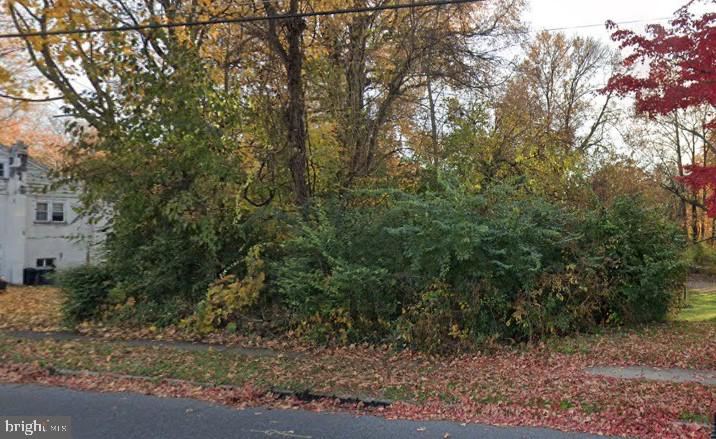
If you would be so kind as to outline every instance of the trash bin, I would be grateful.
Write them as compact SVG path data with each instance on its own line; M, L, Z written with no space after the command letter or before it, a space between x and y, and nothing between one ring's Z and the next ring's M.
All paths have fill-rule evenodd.
M38 270L34 268L25 268L23 271L23 285L36 285L37 283L37 276L38 276L37 272Z
M47 285L53 283L50 275L55 270L51 269L24 268L23 273L23 285Z

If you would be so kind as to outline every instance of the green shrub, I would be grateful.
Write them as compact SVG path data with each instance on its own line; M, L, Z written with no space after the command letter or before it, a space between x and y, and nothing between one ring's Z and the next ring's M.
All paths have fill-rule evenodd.
M685 236L678 226L668 220L656 210L648 208L640 197L636 196L618 197L610 209L600 209L591 213L583 224L585 236L583 246L587 249L582 260L589 269L596 271L602 279L603 286L608 292L601 317L607 321L630 324L664 320L678 296L678 292L685 281L687 265L681 256L685 245Z
M192 312L193 308L193 304L182 297L168 298L161 302L152 301L144 302L136 302L132 299L119 303L110 298L110 304L104 316L106 321L126 327L145 327L152 326L160 328L178 324L181 320Z
M104 266L84 265L59 272L57 278L63 297L61 311L65 322L70 325L75 325L83 321L99 317L108 304L109 291L114 287L112 276Z
M524 338L529 331L522 324L522 317L515 314L515 305L520 297L537 286L543 273L562 269L561 250L577 237L567 231L570 215L544 201L520 198L508 190L500 189L484 195L477 195L450 188L446 193L415 195L393 192L381 203L364 202L363 207L345 208L332 203L321 209L312 225L304 226L297 238L286 244L287 256L277 269L277 283L284 301L303 325L322 315L324 324L334 310L344 309L351 326L346 338L353 341L378 338L397 331L398 338L411 345L428 344L422 348L441 350L440 344L464 344L465 340L483 340L489 338Z
M319 343L392 342L434 353L466 349L495 341L519 342L594 329L603 325L634 324L665 319L685 278L684 233L637 197L617 197L610 205L579 209L530 195L515 187L499 186L478 194L462 188L447 187L436 193L409 194L400 191L359 193L315 206L307 221L295 221L293 230L277 232L263 244L233 248L226 242L221 260L233 260L228 269L218 274L216 261L201 261L201 246L190 245L168 232L136 245L130 252L128 236L116 236L108 245L123 243L105 267L82 267L63 273L60 280L67 299L62 311L70 324L102 316L120 323L162 326L183 322L202 333L228 328L232 331L254 325L271 325L270 332L290 329ZM127 258L120 264L115 258L122 254Z
M602 324L637 323L664 319L673 302L676 290L683 281L684 266L680 258L683 242L679 229L645 206L639 198L618 198L611 207L579 212L542 199L526 196L514 188L500 187L479 195L451 187L440 193L414 195L397 192L377 195L358 194L355 199L323 205L284 247L285 257L275 264L273 282L301 332L319 341L363 341L393 337L407 345L434 352L465 347L491 340L530 340L549 335L588 330Z
M179 297L188 301L198 301L208 285L215 277L221 266L209 250L188 231L171 229L170 227L156 228L151 225L144 230L136 224L130 228L123 224L117 224L107 241L107 264L117 280L119 292L128 298L134 298L137 303L159 303Z
M398 268L403 260L395 238L388 234L386 212L382 208L346 209L337 204L330 204L318 211L316 221L302 225L295 238L283 244L287 256L273 264L274 282L283 304L293 313L303 333L314 334L314 338L319 341L335 338L330 335L335 327L336 337L345 340L382 339L389 322L400 313L400 282L407 288L412 279L401 277Z

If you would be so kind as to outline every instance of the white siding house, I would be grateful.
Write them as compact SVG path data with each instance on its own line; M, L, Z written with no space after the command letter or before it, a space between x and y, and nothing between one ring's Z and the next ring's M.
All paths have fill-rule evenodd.
M100 234L96 232L95 227L74 210L79 204L78 194L67 186L52 189L48 166L28 156L26 145L18 143L11 147L0 145L0 277L10 283L23 284L35 270L61 269L89 262L96 257L96 249Z

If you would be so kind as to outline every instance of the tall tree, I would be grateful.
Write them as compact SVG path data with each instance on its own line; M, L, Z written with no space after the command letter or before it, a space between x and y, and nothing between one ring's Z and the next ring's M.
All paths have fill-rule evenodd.
M715 4L713 0L691 1L676 12L676 16L668 26L654 24L647 27L646 34L639 34L631 31L619 29L612 23L608 26L615 30L612 37L622 48L630 51L623 61L625 71L615 75L611 78L606 91L635 96L637 112L650 116L667 115L679 110L705 106L712 109L716 102L716 53L713 49L716 45L716 13L697 14L692 10L699 4ZM694 189L716 188L716 168L698 163L692 156L692 163L684 168L691 173L679 179ZM701 127L689 127L679 124L680 128L701 139L712 152L716 153L711 132L716 126L716 119L703 120ZM716 192L712 191L705 201L710 216L716 216Z
M0 144L11 145L18 141L22 141L29 145L31 154L53 165L61 160L60 148L68 142L62 134L62 128L51 121L51 114L46 105L55 99L44 96L47 84L38 78L24 52L22 42L18 40L2 39L0 43ZM0 32L10 32L13 28L11 20L4 10L0 10ZM22 84L34 84L28 87Z
M560 197L568 186L566 181L594 147L603 143L607 126L615 117L609 98L597 99L600 75L611 68L611 55L605 46L592 39L568 38L561 34L541 33L525 44L525 56L512 77L488 104L461 104L456 99L449 112L450 132L446 137L447 166L457 169L469 181L478 186L511 177L522 177L532 190Z
M709 147L701 138L706 134L703 130L708 117L708 108L700 106L682 110L674 110L666 115L659 115L649 118L638 116L633 119L633 123L626 126L624 138L641 160L645 168L657 172L661 177L659 184L679 205L677 217L694 240L699 240L704 230L711 227L706 223L704 198L707 191L685 186L681 180L687 175L687 166L693 164L708 165L713 162L713 156L709 151Z
M337 125L336 136L341 152L341 165L337 177L343 187L350 188L362 179L370 176L406 150L403 139L417 115L419 103L427 96L430 108L432 147L435 160L438 139L436 89L442 86L450 86L463 90L488 85L488 80L481 74L494 59L494 47L509 41L521 29L520 16L525 2L519 0L501 0L490 4L456 5L434 8L423 8L340 17L322 22L319 44L326 49L325 87L321 97L324 108ZM368 4L361 1L358 6Z
M547 130L556 134L565 148L585 151L603 141L603 129L608 121L611 100L609 94L597 105L592 104L596 101L595 85L599 74L610 71L612 59L611 53L606 46L594 39L581 37L567 38L564 34L558 33L542 32L527 46L527 55L519 69L519 73L512 86L526 90L526 96L538 111L531 116Z

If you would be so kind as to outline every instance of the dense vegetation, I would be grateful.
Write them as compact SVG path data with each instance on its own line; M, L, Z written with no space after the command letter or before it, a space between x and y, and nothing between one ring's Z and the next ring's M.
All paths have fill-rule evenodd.
M255 319L266 319L274 330L293 330L317 342L387 341L431 351L470 347L486 341L522 341L592 329L605 324L630 324L663 320L679 296L686 267L681 258L683 239L681 230L638 197L624 195L608 206L596 204L578 209L530 195L515 186L500 186L478 193L446 186L441 192L409 193L400 191L362 192L320 204L305 218L283 221L284 227L270 240L251 246L242 258L216 282L202 280L185 286L184 291L205 290L200 301L185 295L185 306L176 306L177 296L167 296L163 289L144 289L142 294L129 294L126 285L150 285L147 271L129 272L107 270L116 282L97 281L98 269L81 268L64 275L64 286L69 296L65 314L76 321L95 316L104 309L138 323L171 324L184 317L183 324L198 332L252 330ZM98 286L105 286L105 294L98 293ZM168 282L159 276L151 282ZM147 314L152 306L158 312Z
M612 53L596 40L546 32L525 39L522 0L513 0L330 16L307 20L289 17L296 11L345 6L346 2L313 5L306 1L247 3L174 0L149 4L71 0L49 4L37 2L10 3L7 11L18 31L147 22L188 21L230 16L290 14L281 20L204 27L155 29L150 32L59 35L15 48L46 81L32 91L0 74L0 88L8 93L36 93L42 88L62 96L71 138L60 173L83 184L86 215L111 219L104 265L70 272L63 277L68 321L96 318L145 325L180 324L193 331L291 331L321 342L389 341L432 351L470 347L489 340L522 341L611 325L658 321L668 314L683 280L683 226L687 226L685 198L697 203L699 194L675 190L682 203L660 189L673 167L644 169L616 152L609 127L621 122L611 94L594 93L599 78L612 67ZM516 64L500 57L519 44L523 58ZM85 91L72 88L77 81L89 84ZM88 11L78 23L77 8Z
M391 334L408 345L431 349L495 339L525 340L589 329L604 323L634 323L664 319L682 279L680 231L634 197L619 198L612 207L579 210L569 209L539 198L522 196L503 187L475 195L458 190L416 195L390 192L379 203L346 210L332 205L319 211L316 222L303 227L298 236L284 244L285 257L279 261L275 282L282 301L314 337L354 341Z

